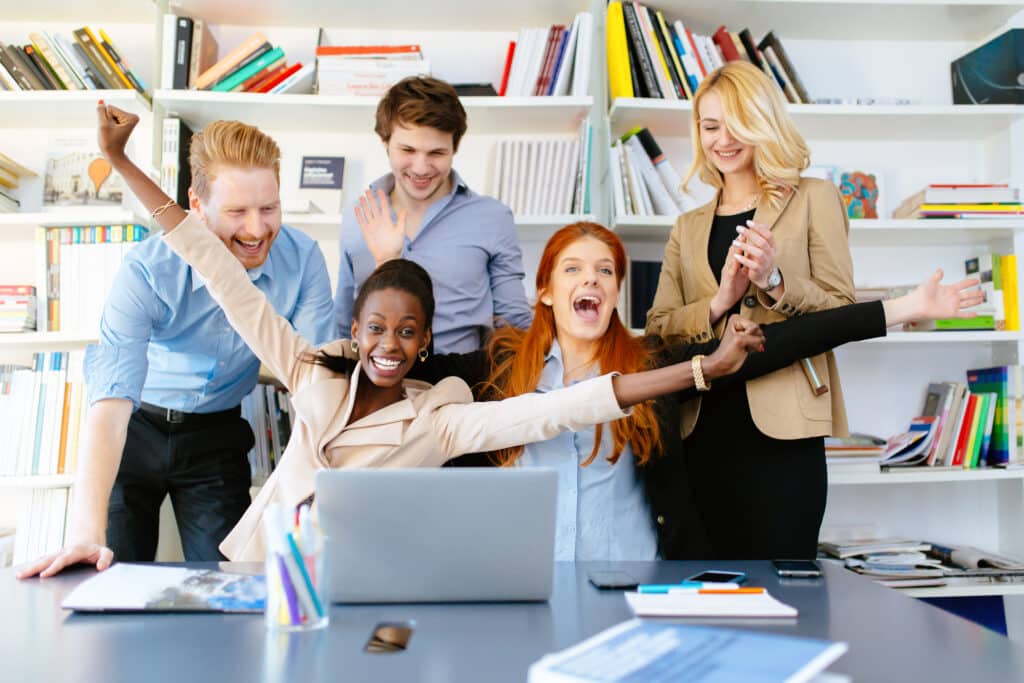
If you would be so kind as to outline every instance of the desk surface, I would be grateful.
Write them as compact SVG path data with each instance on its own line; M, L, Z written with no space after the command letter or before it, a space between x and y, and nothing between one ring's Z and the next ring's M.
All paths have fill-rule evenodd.
M544 654L564 648L632 616L620 592L598 591L585 580L588 569L623 569L645 583L675 582L710 565L696 562L661 562L657 563L557 564L553 596L549 603L505 604L333 606L329 629L296 636L268 636L261 615L186 614L71 614L59 608L64 595L93 571L76 570L49 580L16 581L10 569L0 572L0 671L8 681L184 681L188 683L248 681L405 681L525 681L528 666ZM855 683L882 681L1024 681L1024 650L999 635L827 563L822 580L778 580L765 562L717 562L715 568L746 570L752 585L765 585L774 596L800 609L796 621L714 621L721 625L844 641L851 647L829 670L851 676ZM362 650L377 622L413 619L417 625L406 653L370 655Z

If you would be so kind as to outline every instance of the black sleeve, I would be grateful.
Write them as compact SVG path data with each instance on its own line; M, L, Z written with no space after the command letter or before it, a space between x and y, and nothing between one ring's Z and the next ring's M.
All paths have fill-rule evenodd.
M426 361L416 363L408 374L408 378L425 381L434 384L449 376L459 377L471 387L487 380L490 373L490 367L486 350L478 350L472 352L460 354L456 353L429 356Z
M750 354L741 369L732 375L715 380L713 387L757 378L783 368L801 359L821 354L845 343L884 336L886 332L884 308L881 301L872 301L794 316L783 321L761 325L766 338L764 351ZM700 344L671 344L666 346L661 365L683 362L698 354L709 355L717 349L719 340ZM677 396L681 402L699 395L695 388L678 391Z

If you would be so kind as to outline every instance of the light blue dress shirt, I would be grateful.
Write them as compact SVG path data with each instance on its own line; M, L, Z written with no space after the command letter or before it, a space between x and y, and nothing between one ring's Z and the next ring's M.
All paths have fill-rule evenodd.
M557 470L559 480L556 525L555 561L649 561L657 558L657 535L645 494L643 483L637 476L634 455L627 444L614 466L606 460L612 452L613 441L610 427L603 428L601 446L595 459L585 468L579 465L590 456L594 444L595 428L573 433L568 432L546 441L527 444L518 464L528 467L550 467ZM557 339L547 355L537 391L544 393L563 387L564 364Z
M532 312L525 295L522 255L511 209L492 198L474 193L453 170L451 192L429 205L415 239L406 237L401 256L422 265L432 277L436 306L432 328L435 353L458 353L474 351L481 346L481 334L493 327L495 317L514 327L527 328L532 320ZM338 286L335 298L336 336L342 339L351 336L353 305L358 289L377 266L366 245L354 213L354 204L346 209L342 218ZM390 193L394 187L394 176L389 174L370 183L370 188Z
M260 363L235 331L196 273L156 235L130 250L120 268L102 314L99 343L86 348L85 373L90 404L104 398L129 398L135 407L144 402L185 412L207 413L233 408L254 388ZM251 280L263 291L276 311L291 322L295 330L317 346L331 339L333 331L330 286L325 260L315 241L294 228L282 226L263 265L248 271Z

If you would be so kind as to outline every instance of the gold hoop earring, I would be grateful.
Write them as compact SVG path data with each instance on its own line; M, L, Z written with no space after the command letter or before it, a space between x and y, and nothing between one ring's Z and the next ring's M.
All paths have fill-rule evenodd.
M350 340L350 346L353 353L358 353L359 349L359 345L357 341L353 339L354 340Z
M419 360L422 362L425 362L429 354L428 350L424 346L418 353Z

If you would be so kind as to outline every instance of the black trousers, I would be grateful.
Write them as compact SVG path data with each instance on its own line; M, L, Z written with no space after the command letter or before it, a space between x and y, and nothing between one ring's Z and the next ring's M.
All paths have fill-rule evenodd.
M216 561L224 559L217 546L239 520L250 503L251 474L247 456L254 443L254 436L248 423L240 417L238 409L205 416L186 415L182 423L170 422L164 417L139 409L132 415L120 466L110 498L106 541L118 561L154 561L158 537L160 506L165 496L170 495L186 561Z
M827 474L823 437L792 440L779 440L766 436L756 427L751 416L744 383L704 395L696 428L684 442L687 472L699 516L707 531L714 559L733 559L814 558L827 498Z

